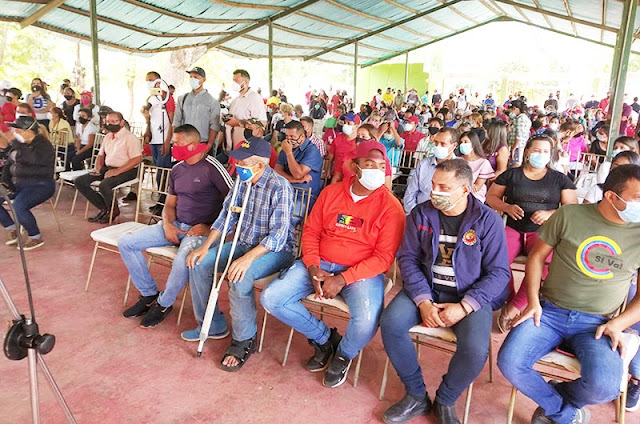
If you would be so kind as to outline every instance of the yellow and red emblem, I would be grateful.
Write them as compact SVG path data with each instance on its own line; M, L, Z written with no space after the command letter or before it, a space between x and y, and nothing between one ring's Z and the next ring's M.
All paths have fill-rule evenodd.
M464 244L468 246L472 246L476 244L477 240L477 236L475 231L473 230L468 230L463 236L463 240Z

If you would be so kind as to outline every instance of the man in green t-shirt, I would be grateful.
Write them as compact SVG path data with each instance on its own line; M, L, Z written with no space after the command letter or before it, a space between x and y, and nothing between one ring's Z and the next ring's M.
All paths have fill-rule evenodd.
M564 424L589 422L590 416L587 405L606 403L618 397L623 372L621 355L616 350L624 351L620 341L622 331L640 320L640 297L635 297L623 313L612 319L612 315L623 304L635 272L640 266L640 166L624 165L612 170L603 187L603 201L594 205L569 205L561 207L539 231L540 238L529 255L523 284L527 286L529 303L502 346L498 358L498 367L513 386L535 401L540 407L534 412L532 424L553 423ZM569 382L549 385L533 367L536 362L561 343L566 343L581 363L581 378ZM542 288L541 276L545 260L553 251L553 258L549 268L549 274Z

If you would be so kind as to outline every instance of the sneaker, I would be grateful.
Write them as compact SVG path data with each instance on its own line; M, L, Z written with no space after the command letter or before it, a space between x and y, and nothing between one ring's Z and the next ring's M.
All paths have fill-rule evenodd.
M555 421L550 418L546 416L544 410L540 407L538 407L534 412L531 420L531 424L555 424Z
M457 417L455 409L455 405L442 405L436 400L433 405L433 410L438 424L461 424L461 422Z
M632 412L638 410L640 407L640 382L636 379L634 384L634 378L629 381L627 392L626 410Z
M416 417L425 415L429 413L432 406L431 400L429 398L428 394L421 398L416 397L407 393L401 400L387 409L382 417L385 423L392 424L404 423Z
M181 333L181 338L186 341L193 342L200 340L200 330L201 330L200 326L194 329L185 331ZM219 333L215 334L211 334L206 338L216 340L223 339L229 336L230 332L226 329Z
M336 352L333 357L324 375L323 383L325 387L332 388L338 387L346 381L349 369L352 363L352 360L347 358L339 352Z
M17 243L18 241L17 231L15 230L10 230L8 233L8 237L6 242L4 243L7 245L12 245Z
M151 328L156 326L162 322L165 318L171 311L173 307L172 306L166 307L161 306L156 300L151 306L147 312L144 316L141 322L141 327L146 328Z
M131 307L123 312L123 316L127 318L132 318L141 316L147 313L159 295L157 294L150 296L139 296L138 302Z
M27 237L25 242L23 244L23 250L25 251L29 251L40 247L44 245L44 240L41 239L43 238L35 239L34 239ZM17 250L20 250L20 246L17 246Z
M327 342L321 345L312 340L309 340L309 344L315 347L315 354L307 361L306 369L312 372L318 372L326 370L332 355L336 352L338 345L341 341L341 337L336 328L331 328L330 336Z
M582 408L577 410L576 416L574 418L572 422L572 424L586 424L590 422L591 415L590 414L589 410L585 407Z

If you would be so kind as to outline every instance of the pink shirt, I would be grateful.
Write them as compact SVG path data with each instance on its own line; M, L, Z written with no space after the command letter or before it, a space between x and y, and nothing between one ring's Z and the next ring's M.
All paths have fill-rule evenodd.
M563 150L570 153L570 159L569 157L570 162L577 162L583 152L588 152L589 150L584 136L578 136L580 137L575 137L570 140L566 146L563 146Z
M495 175L493 168L488 160L483 158L480 158L473 161L467 162L472 169L474 185L477 179L483 179L488 180L494 177ZM478 191L472 194L480 201L485 202L486 198L487 188L486 182Z
M105 166L117 168L122 166L131 159L142 155L142 143L134 134L123 128L115 134L110 132L106 135L100 148L99 155L105 156Z

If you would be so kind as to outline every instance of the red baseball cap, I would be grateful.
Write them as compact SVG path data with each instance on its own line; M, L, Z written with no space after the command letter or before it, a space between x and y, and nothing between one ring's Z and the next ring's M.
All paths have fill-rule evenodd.
M387 159L386 150L383 144L375 140L362 141L356 148L355 153L355 159L362 158L370 158L370 152L374 150L379 150L382 154L384 159Z

